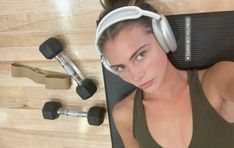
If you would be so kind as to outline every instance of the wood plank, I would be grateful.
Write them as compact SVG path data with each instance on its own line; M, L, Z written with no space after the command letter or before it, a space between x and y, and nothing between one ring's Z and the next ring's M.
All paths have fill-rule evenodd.
M39 50L39 46L29 46L25 47L0 47L0 61L43 61L47 60L41 53ZM64 53L68 56L73 60L79 60L81 61L86 60L91 61L96 59L98 63L100 60L100 58L97 53L95 49L94 50L94 45L88 45L90 44L86 45L70 45L63 49Z
M15 34L30 32L32 33L37 32L50 31L49 29L60 31L59 30L71 31L75 31L84 28L88 28L96 26L96 22L95 21L98 17L98 11L88 11L84 12L78 11L72 13L68 13L63 15L58 15L58 12L44 11L46 12L41 13L35 12L21 13L3 14L0 15L0 19L2 20L1 25L0 31L1 31L6 34L10 34L17 33Z
M14 34L15 35L9 34L11 35L2 33L0 35L0 43L2 47L16 47L35 46L39 47L39 45L49 38L52 37L60 38L65 39L65 38L70 40L70 42L75 42L71 44L93 44L94 42L95 28L87 28L82 30L82 29L72 33L61 31L63 30L55 31L51 30L50 32L28 33Z
M91 134L78 134L74 132L65 132L53 131L31 130L13 129L11 128L0 128L0 133L6 136L1 136L0 139L0 147L5 148L16 148L16 144L18 148L49 148L53 147L60 148L91 148L96 147L105 148L109 148L111 147L110 138L108 134L103 134L101 135L94 132Z
M78 94L76 94L75 89L67 90L49 90L42 87L0 87L0 104L1 108L22 108L37 109L41 109L43 106L45 102L53 100L58 101L62 103L64 107L73 107L77 108L90 107L96 105L105 106L106 102L105 91L102 89L98 89L96 93L93 96L86 100L82 100Z
M100 6L99 0L94 0L96 1L90 0L75 0L77 1L69 0L65 0L67 1L61 0L55 0L57 1L51 0L39 0L41 1L35 0L30 0L30 4L27 0L23 0L17 1L19 0L13 0L9 1L5 0L6 1L1 1L0 10L0 14L6 15L7 14L11 14L26 13L31 12L44 13L49 11L56 12L59 14L63 13L72 12L77 12L79 10L78 12L86 11L100 10L101 8L101 4Z
M105 114L105 118L104 123L99 126L93 126L88 124L87 119L88 118L82 117L75 117L61 116L57 119L53 120L49 120L43 119L42 115L41 110L31 109L17 109L1 108L0 111L0 127L3 128L23 129L28 130L52 131L71 132L79 134L101 134L99 135L106 134L106 136L109 132L109 128L108 125L109 123L107 117L107 113ZM87 106L86 108L79 109L79 110L86 111L88 110Z

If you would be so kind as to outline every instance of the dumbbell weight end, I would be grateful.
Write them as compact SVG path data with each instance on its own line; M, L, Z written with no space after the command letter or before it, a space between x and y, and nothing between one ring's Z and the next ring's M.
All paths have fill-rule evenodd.
M85 100L91 97L96 92L97 88L95 84L93 83L91 79L85 79L82 84L83 85L79 85L76 87L76 91L79 96L84 100Z
M88 120L87 118L89 124L92 125L98 126L102 124L104 120L105 116L105 108L97 106L94 106L90 108L88 112L88 117L87 115Z
M43 107L42 110L42 114L44 118L44 119L48 119L53 120L58 118L59 116L58 112L57 112L62 106L60 102L59 102L49 101L51 102L46 102Z

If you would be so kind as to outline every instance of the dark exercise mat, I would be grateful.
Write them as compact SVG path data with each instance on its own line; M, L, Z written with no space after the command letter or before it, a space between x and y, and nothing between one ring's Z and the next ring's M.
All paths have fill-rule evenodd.
M209 67L218 62L225 60L234 61L234 11L224 11L226 12L221 12L203 13L193 14L173 15L167 16L169 23L170 23L176 38L178 47L177 52L169 53L168 56L173 65L179 69L201 69ZM115 103L125 96L136 87L122 80L118 77L108 71L103 67L103 71L107 103L109 119L112 144L112 148L124 148L122 141L116 129L112 116L112 109Z

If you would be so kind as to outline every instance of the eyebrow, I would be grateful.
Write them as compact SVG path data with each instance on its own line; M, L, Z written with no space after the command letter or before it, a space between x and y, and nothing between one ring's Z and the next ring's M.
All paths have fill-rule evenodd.
M140 50L149 45L150 44L145 44L143 45L136 50L131 56L129 59L130 61L138 54ZM111 65L111 69L112 68L120 66L125 66L122 64L118 64L116 65Z
M143 45L136 50L131 56L129 59L130 61L138 54L140 50L149 45L147 44L145 44Z

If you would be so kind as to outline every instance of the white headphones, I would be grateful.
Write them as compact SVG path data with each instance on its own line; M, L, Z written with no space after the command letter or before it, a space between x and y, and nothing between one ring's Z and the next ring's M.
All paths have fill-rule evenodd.
M140 18L142 16L146 16L152 18L152 27L154 34L156 38L163 50L167 53L170 51L175 51L177 48L177 46L175 38L171 28L165 16L149 11L140 9L139 7L135 6L126 6L118 8L112 11L102 18L102 19L98 25L96 32L95 46L98 53L101 57L101 60L106 69L112 72L112 73L116 73L111 68L109 63L106 58L102 55L101 49L99 48L98 43L99 39L104 31L109 27L112 25L121 21L127 20L136 19Z

